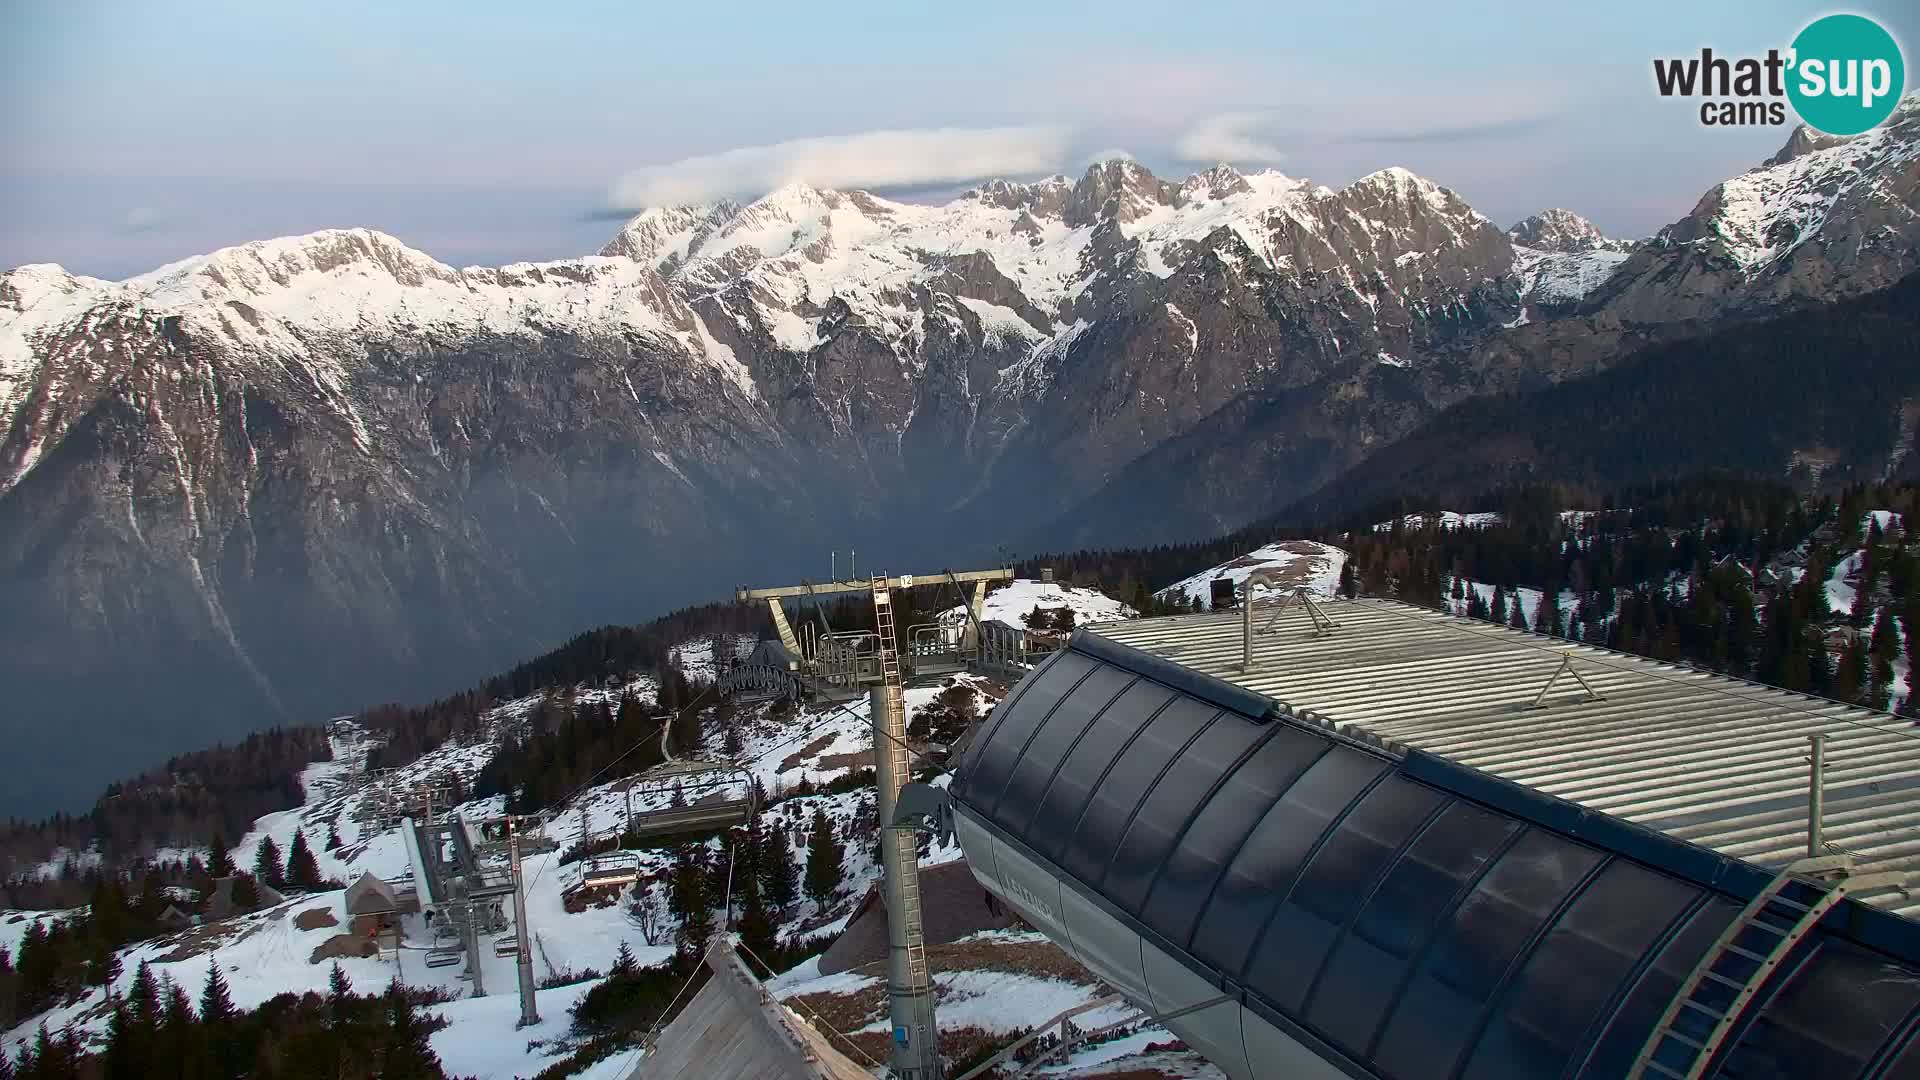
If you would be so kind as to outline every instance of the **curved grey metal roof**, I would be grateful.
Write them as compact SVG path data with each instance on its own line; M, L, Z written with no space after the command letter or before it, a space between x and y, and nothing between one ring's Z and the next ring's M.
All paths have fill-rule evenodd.
M1670 1000L1736 913L1773 876L1765 870L1419 752L1399 755L1292 717L1258 694L1085 632L1021 683L981 726L951 785L953 800L997 835L1059 870L1065 881L1139 934L1277 1024L1309 1034L1352 1075L1389 1078L1622 1077ZM1792 952L1728 1041L1710 1076L1890 1079L1920 1074L1920 925L1844 900Z

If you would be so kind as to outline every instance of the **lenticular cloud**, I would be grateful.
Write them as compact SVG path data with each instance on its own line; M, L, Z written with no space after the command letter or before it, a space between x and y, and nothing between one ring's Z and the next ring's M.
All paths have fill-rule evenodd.
M633 170L615 182L608 200L616 210L706 202L725 197L752 197L794 182L832 188L882 188L957 183L994 177L1042 174L1057 171L1067 159L1070 139L1065 128L1042 126L889 130L799 139L764 146L746 147Z

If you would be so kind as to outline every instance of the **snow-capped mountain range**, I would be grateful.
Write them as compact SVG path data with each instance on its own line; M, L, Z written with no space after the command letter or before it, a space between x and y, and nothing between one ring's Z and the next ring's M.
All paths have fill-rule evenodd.
M548 263L456 270L388 235L358 228L245 244L110 283L35 264L0 273L0 590L17 599L0 632L10 682L149 681L140 699L173 716L230 715L222 735L262 720L446 688L583 627L718 595L744 573L817 576L834 546L935 566L1010 537L1007 508L1051 542L1116 544L1212 533L1291 502L1452 402L1589 374L1652 341L1886 286L1916 266L1920 98L1872 135L1836 142L1797 135L1773 162L1715 187L1692 213L1643 244L1621 245L1560 210L1502 230L1441 184L1392 167L1335 189L1279 174L1219 167L1171 181L1123 160L1032 183L992 181L940 206L792 185L749 203L651 209L632 218L597 255ZM120 760L81 780L83 791L137 763Z

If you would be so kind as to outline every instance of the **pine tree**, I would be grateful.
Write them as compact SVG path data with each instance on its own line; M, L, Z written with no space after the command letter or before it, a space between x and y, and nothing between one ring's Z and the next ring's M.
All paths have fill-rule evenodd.
M149 1028L159 1025L162 1007L160 988L148 962L143 960L138 967L127 993L127 999L134 1021Z
M47 1025L44 1019L39 1025L31 1048L23 1047L19 1068L20 1077L37 1080L54 1075L59 1066L58 1053Z
M757 883L749 882L745 887L741 903L741 914L737 927L741 943L752 955L763 958L774 952L777 941L776 931Z
M730 904L733 884L732 862L734 854L732 846L722 845L716 850L708 852L705 864L707 876L706 894L710 906ZM731 911L724 913L730 917Z
M1805 690L1817 696L1831 695L1834 679L1834 668L1824 632L1817 625L1804 635L1805 675Z
M750 816L744 827L736 834L735 849L735 872L742 883L751 882L757 891L762 875L762 853L767 843L767 837L760 825L758 814ZM750 794L756 805L764 805L764 793L758 790L757 777L754 782L756 790Z
M688 844L677 851L669 883L668 910L679 919L676 937L685 959L695 960L702 955L712 932L711 900L708 894L708 878L704 860L705 846Z
M137 1080L145 1075L146 1061L146 1048L137 1045L138 1041L131 1031L132 1023L125 1004L115 1001L107 1028L104 1073L106 1080ZM0 1047L0 1057L4 1056L5 1050Z
M1901 619L1904 647L1907 659L1908 680L1910 687L1920 687L1920 573L1916 573L1908 595L1904 603Z
M1469 591L1465 613L1468 618L1484 620L1488 617L1489 610L1486 600L1480 591L1476 588Z
M255 880L251 874L237 873L232 880L230 896L236 913L252 912L261 906L261 897Z
M254 864L253 875L259 883L277 888L285 884L280 851L271 836L265 836L259 843Z
M325 843L325 850L334 851L344 845L336 823L329 823L328 834Z
M1492 598L1490 611L1488 617L1493 623L1506 624L1508 617L1508 599L1504 586L1496 585Z
M804 874L804 887L807 895L823 906L832 898L841 883L844 870L844 848L834 835L833 823L822 807L816 807L810 828L807 861Z
M336 960L330 970L327 1000L330 1027L337 1031L343 1028L348 1020L353 994L351 981Z
M164 978L161 994L164 1001L163 1018L157 1043L157 1060L171 1063L168 1073L181 1078L197 1078L206 1075L206 1058L191 1000L185 989L168 978Z
M1544 589L1536 610L1533 628L1535 632L1555 637L1563 636L1562 623L1557 589Z
M1871 708L1884 710L1889 707L1894 676L1893 664L1899 650L1898 633L1891 608L1881 608L1875 621L1869 648L1870 670L1866 704Z
M796 869L792 856L790 835L783 823L770 830L760 852L760 874L763 900L775 913L783 913L795 902L798 883Z
M241 1074L241 1068L236 1015L229 990L217 964L210 961L207 980L200 998L200 1029L203 1034L206 1059L205 1075L213 1080L232 1080Z
M1509 625L1516 630L1527 630L1528 626L1521 596L1516 592L1511 607L1511 617Z
M608 976L620 976L633 974L637 969L637 962L628 944L623 941L608 972Z
M397 978L389 987L386 996L388 1016L388 1034L383 1050L379 1075L385 1080L438 1080L443 1074L440 1062L429 1043L429 1032L420 1021Z
M1866 642L1856 635L1842 649L1832 679L1830 694L1836 699L1851 703L1859 703L1866 697L1869 672Z
M210 852L206 868L209 876L216 879L231 876L236 869L228 853L224 837L221 833L216 831L213 835L210 846Z
M1350 558L1343 561L1338 581L1338 590L1340 595L1348 600L1356 597L1358 590L1353 564L1353 560Z
M309 847L302 830L297 829L289 850L285 875L286 882L299 888L318 889L323 883L317 861Z
M96 929L86 946L88 957L85 967L84 978L89 985L111 987L122 972L122 965L111 945L104 937L99 936Z
M199 1014L201 1022L208 1025L216 1025L231 1021L235 1014L230 992L216 962L210 962L207 979L204 985L199 1004Z

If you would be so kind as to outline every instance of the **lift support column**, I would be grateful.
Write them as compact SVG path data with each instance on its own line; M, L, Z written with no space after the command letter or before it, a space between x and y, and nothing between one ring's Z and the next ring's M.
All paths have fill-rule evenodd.
M901 688L882 684L870 689L870 709L876 725L875 748L884 896L888 914L888 986L892 1027L893 1073L901 1080L938 1080L942 1076L930 974L922 925L918 867L918 835L913 829L890 826L900 788L910 779Z

